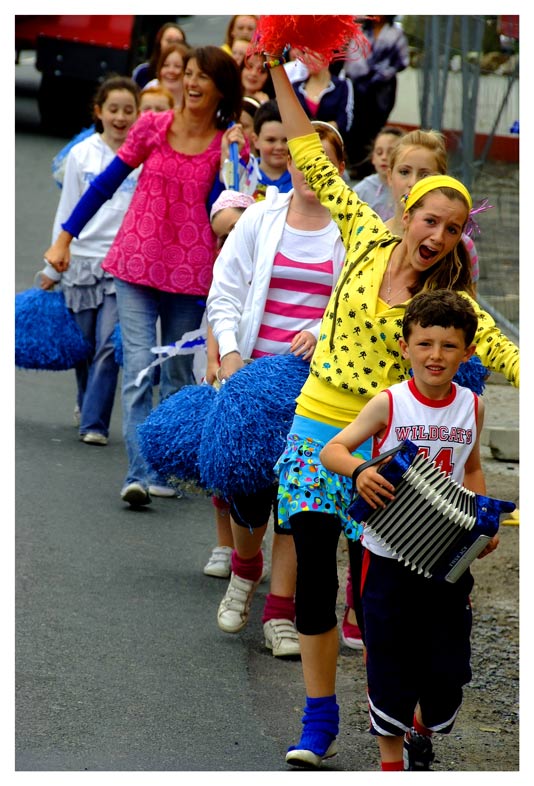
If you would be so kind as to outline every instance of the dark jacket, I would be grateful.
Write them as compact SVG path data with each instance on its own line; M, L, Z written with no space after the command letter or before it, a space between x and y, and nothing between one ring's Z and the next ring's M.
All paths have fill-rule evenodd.
M317 114L313 117L306 101L304 87L307 80L301 80L292 84L300 102L310 119L328 122L335 121L341 134L346 133L352 127L354 108L354 92L351 80L344 79L331 75L330 83L320 96Z

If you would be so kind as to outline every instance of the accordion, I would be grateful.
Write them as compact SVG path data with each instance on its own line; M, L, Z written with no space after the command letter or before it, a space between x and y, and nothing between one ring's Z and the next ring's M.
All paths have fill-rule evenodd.
M366 528L399 562L427 578L434 578L454 583L483 550L489 541L498 531L500 514L514 510L515 503L476 494L457 483L420 452L413 442L406 440L397 447L361 465L353 475L352 499L347 511L353 520L365 524ZM359 473L370 466L384 461L388 457L392 458L378 470L395 488L395 499L385 501L386 507L374 509L356 493L356 479Z

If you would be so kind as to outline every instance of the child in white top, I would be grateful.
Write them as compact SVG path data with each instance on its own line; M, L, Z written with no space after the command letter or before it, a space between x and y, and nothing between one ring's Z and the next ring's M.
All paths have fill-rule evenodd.
M447 170L447 154L444 136L438 132L416 129L397 137L388 153L387 176L388 189L392 200L392 211L389 216L381 215L387 226L391 231L401 237L404 233L402 218L404 210L404 197L418 180L433 174L445 174ZM352 578L349 568L346 590L346 607L342 627L342 641L351 648L359 649L363 646L355 618ZM474 242L467 234L463 233L461 247L463 253L469 256L474 293L479 275L478 256ZM363 201L371 203L357 185L355 190Z
M383 770L428 769L433 758L431 739L432 732L450 733L462 701L462 686L470 681L469 646L471 615L469 597L474 581L468 568L454 584L415 573L382 547L364 525L361 603L371 727L371 733L377 737ZM414 376L379 393L367 403L353 422L330 440L320 452L321 463L329 470L349 477L366 462L352 453L371 436L374 455L379 455L408 438L445 473L476 494L487 494L480 456L480 442L485 406L475 393L452 382L459 366L473 355L478 320L469 300L447 289L417 293L406 308L399 344L403 357L410 361ZM394 498L395 488L375 466L364 467L356 477L357 493L375 510ZM497 548L498 536L491 538L480 558ZM405 528L413 524L407 519Z
M50 290L59 280L68 307L92 348L89 359L76 367L77 395L75 418L79 425L80 440L87 444L104 446L107 442L119 368L115 358L115 348L112 335L118 319L113 278L102 270L101 264L113 241L132 198L140 171L140 167L129 175L115 194L87 225L79 237L72 241L72 257L68 269L60 274L48 263L41 274L41 288ZM61 230L61 226L94 178L103 171L112 160L139 113L139 88L129 77L111 77L100 86L94 100L94 115L96 132L73 147L68 153L61 195L55 218L52 236L53 242Z
M213 549L203 571L205 575L221 578L229 578L231 570L231 556L233 549L233 538L230 520L230 506L228 502L217 495L212 495L212 501L215 511L215 517L217 544ZM213 204L210 214L210 220L212 228L218 239L218 250L222 249L227 238L244 211L249 205L254 203L253 197L237 191L224 190ZM205 382L211 385L218 385L217 374L220 364L218 344L213 335L212 329L208 326L207 333L207 365L205 375Z
M295 354L309 361L315 348L317 332L328 297L324 289L324 275L329 277L329 295L341 271L345 256L337 228L290 160L289 165L294 188L287 194L274 187L267 188L265 199L248 207L235 226L217 259L207 305L208 320L218 344L221 363L216 375L221 382L243 367L246 360L262 354ZM262 543L277 495L276 485L256 493L231 499L231 524L234 547L231 557L231 579L218 611L218 625L224 632L237 633L247 624L252 598L261 579L263 568ZM262 616L266 646L278 657L291 657L301 653L294 622L295 602L296 555L291 533L278 528L275 516L271 570L271 584ZM344 167L342 138L336 129L325 123L318 123L318 129L325 150L341 173ZM301 298L311 302L310 286L317 301L308 311ZM314 244L303 247L303 241L311 238Z

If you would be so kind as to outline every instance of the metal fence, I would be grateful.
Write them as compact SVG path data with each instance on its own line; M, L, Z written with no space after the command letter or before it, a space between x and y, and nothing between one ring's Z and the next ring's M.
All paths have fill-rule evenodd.
M475 179L472 189L475 202L487 199L492 208L476 217L480 228L480 234L473 236L479 254L480 274L478 285L478 298L481 304L499 323L507 335L517 342L519 338L519 298L520 286L519 263L519 165L493 162L489 161L482 166Z
M449 113L446 127L459 129L456 148L449 157L450 172L468 185L473 195L475 204L487 199L492 208L477 216L480 233L473 236L479 254L480 270L478 298L483 308L489 311L512 339L518 341L519 335L519 164L488 161L488 154L493 136L515 83L519 81L519 58L512 59L504 95L488 106L481 107L481 100L492 100L492 96L483 99L479 92L481 65L484 55L483 41L495 18L480 16L435 16L420 18L414 29L419 31L420 39L411 34L412 48L420 50L419 65L419 103L422 127L444 130L444 114L445 97L454 91L453 101L449 100L447 105L455 107L452 121ZM482 110L491 112L492 122L486 145L476 157L474 143L478 117ZM451 76L453 65L457 73L456 80Z

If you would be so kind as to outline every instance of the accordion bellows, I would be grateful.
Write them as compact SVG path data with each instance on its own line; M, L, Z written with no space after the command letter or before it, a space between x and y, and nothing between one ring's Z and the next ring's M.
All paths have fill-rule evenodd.
M407 439L399 446L360 466L358 472L391 456L391 460L379 471L395 488L395 499L386 502L386 508L372 509L358 494L354 497L347 511L355 521L365 522L366 527L399 562L427 578L436 578L454 583L481 552L499 529L499 514L515 510L515 503L476 494L463 487L434 465L432 460L419 453L416 445Z

